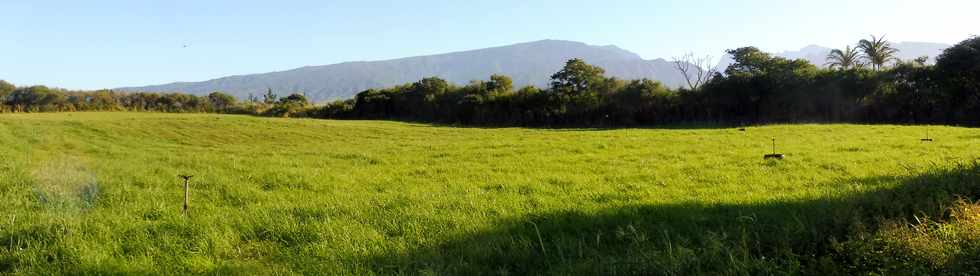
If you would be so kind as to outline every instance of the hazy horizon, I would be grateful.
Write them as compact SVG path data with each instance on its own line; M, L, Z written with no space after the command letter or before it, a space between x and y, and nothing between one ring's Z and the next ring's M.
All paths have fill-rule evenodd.
M645 59L668 58L688 52L718 56L726 49L751 45L770 52L792 51L811 45L839 48L873 34L884 35L893 42L926 42L952 44L971 36L971 13L980 3L965 1L933 1L925 5L912 1L869 1L858 3L834 0L811 3L755 2L749 5L721 1L667 2L618 1L613 3L550 1L531 3L508 1L457 3L451 1L344 3L320 3L312 1L282 1L273 3L220 1L205 3L186 1L159 1L148 3L132 3L124 1L98 1L79 3L66 1L0 2L0 10L8 11L0 25L0 35L10 40L0 46L0 78L21 85L41 84L72 89L94 89L206 80L225 76L267 72L352 61L382 60L479 49L547 39L578 41L593 45L613 45L640 55Z

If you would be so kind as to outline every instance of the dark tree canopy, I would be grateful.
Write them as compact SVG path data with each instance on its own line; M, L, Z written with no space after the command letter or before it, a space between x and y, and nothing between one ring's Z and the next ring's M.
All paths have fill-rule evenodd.
M980 37L973 37L945 50L937 59L936 70L946 91L945 96L947 111L946 117L971 117L980 122L980 99Z
M16 87L12 84L6 81L2 80L0 80L0 95L6 95L16 89Z
M487 84L487 89L492 92L500 93L504 93L509 92L513 90L513 85L512 80L509 76L494 74L490 76L490 80Z
M296 104L305 105L309 103L309 102L306 96L302 94L298 93L294 93L286 97L279 100L279 103L288 104Z
M218 110L225 110L234 106L237 104L237 99L233 96L219 91L215 91L208 95L208 99L213 106Z
M605 80L604 73L606 72L602 68L588 64L584 60L576 58L568 61L560 71L552 75L551 89L557 93L569 95L575 95L597 90Z
M937 59L936 67L939 71L948 76L954 78L965 78L974 83L980 82L980 37L973 37L973 38L963 41L945 50Z
M278 99L278 95L275 94L271 88L270 87L264 95L263 93L263 102L267 104L274 104Z

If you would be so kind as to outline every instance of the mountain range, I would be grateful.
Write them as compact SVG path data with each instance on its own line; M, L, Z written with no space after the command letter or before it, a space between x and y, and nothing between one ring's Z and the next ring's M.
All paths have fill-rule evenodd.
M648 78L658 80L671 87L678 87L684 84L683 76L675 70L671 62L663 59L646 60L634 53L615 46L595 46L579 42L559 40L542 40L505 46L443 54L377 61L348 62L329 65L303 67L285 71L224 77L200 82L182 82L140 87L124 87L116 90L135 92L180 92L203 95L216 91L223 91L240 98L260 95L271 89L278 94L304 93L314 102L351 98L357 93L366 89L387 87L416 81L422 78L436 76L457 84L465 84L473 80L486 80L492 73L512 76L515 87L527 85L547 87L551 75L559 70L570 58L583 58L586 62L605 68L607 75L623 79L633 79ZM897 43L893 45L900 50L900 59L914 58L923 55L934 57L949 45L930 43ZM803 58L821 66L830 48L812 45L799 50L783 52L775 55L791 58ZM722 69L731 63L731 57L724 56L717 67Z

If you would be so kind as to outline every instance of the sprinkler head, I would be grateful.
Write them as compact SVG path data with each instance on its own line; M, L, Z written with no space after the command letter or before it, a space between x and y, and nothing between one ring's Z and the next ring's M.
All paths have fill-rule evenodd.
M764 160L773 159L778 159L780 160L784 158L784 155L779 153L776 153L775 143L776 139L774 138L772 138L772 152L773 153L764 155Z
M778 159L780 160L784 158L784 156L783 154L779 154L773 153L775 154L768 154L764 155L764 159L766 160L771 159Z

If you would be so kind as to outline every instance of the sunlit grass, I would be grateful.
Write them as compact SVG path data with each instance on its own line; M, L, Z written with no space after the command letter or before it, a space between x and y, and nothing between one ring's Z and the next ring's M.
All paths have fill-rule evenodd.
M0 216L0 271L45 272L149 272L362 273L375 272L496 273L594 271L601 264L661 272L665 240L692 247L705 244L699 237L725 234L728 226L747 221L813 221L806 218L780 218L782 209L757 206L843 199L902 186L904 180L938 170L950 170L980 158L980 129L938 126L850 125L782 125L750 127L743 132L733 128L591 129L456 128L394 122L278 119L223 115L127 113L0 114L0 196L5 210ZM722 212L677 210L682 213L638 215L608 220L600 227L572 220L574 233L554 234L564 228L554 213L603 218L611 210L688 205L703 209L729 205ZM183 194L179 173L193 175L190 217L181 217ZM774 137L784 161L764 161ZM542 261L531 267L518 263L536 256ZM499 230L527 221L527 229ZM935 142L919 142L927 130ZM472 256L500 257L499 261L476 259ZM616 241L605 245L600 236ZM470 254L459 250L487 251Z

